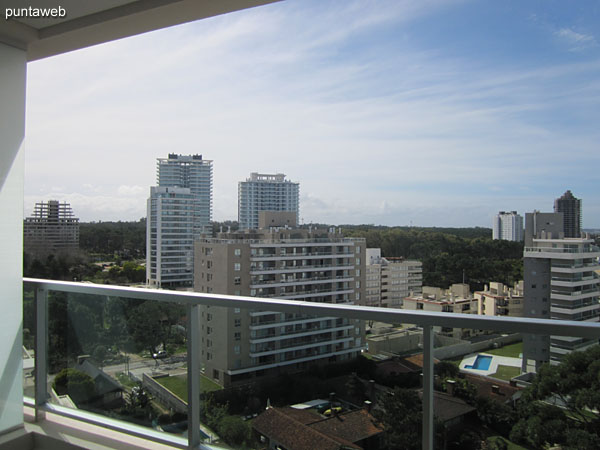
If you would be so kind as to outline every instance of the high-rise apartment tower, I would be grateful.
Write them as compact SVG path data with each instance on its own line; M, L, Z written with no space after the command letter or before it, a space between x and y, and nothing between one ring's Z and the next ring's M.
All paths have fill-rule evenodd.
M151 188L151 194L147 206L147 251L146 278L149 285L166 288L191 288L193 284L193 240L211 231L212 199L212 161L203 159L201 155L185 155L169 154L167 158L157 158L157 186Z
M581 237L581 199L575 198L569 189L559 198L555 199L554 206L554 213L563 213L564 225L564 236L568 238L577 238Z
M600 250L588 236L573 238L566 238L563 230L564 222L563 213L542 213L536 212L526 214L526 222L524 260L524 299L523 316L548 319L598 322L600 313L600 287L598 275ZM542 362L559 363L565 354L597 344L598 340L557 336L543 336L525 335L524 340L523 371L531 369L527 367L528 361L538 367Z
M259 225L259 211L282 211L295 213L297 219L299 216L299 183L293 182L285 179L285 175L280 173L276 174L267 174L251 173L250 177L245 181L239 182L238 187L238 216L239 226L241 230L248 229L258 229Z
M518 242L523 241L523 217L515 211L508 212L500 211L499 214L494 217L493 224L493 239L505 240Z

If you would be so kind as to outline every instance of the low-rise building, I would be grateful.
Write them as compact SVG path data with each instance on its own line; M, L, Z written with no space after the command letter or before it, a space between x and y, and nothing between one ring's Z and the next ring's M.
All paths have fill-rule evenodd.
M333 450L354 449L362 449L375 450L380 448L380 442L384 429L366 409L342 412L331 417L326 418L310 410L300 410L288 407L282 408L269 407L253 421L252 426L255 433L266 449L308 450L319 449Z
M484 290L475 292L474 295L478 302L478 314L482 315L497 316L503 316L520 317L523 315L524 293L524 289L523 280L515 283L512 289L502 283L496 282L492 282L484 287Z
M363 305L369 306L401 308L405 297L412 295L420 295L422 290L422 262L413 260L406 260L402 258L382 257L380 248L368 248L366 256L366 290Z
M424 286L422 295L406 297L404 301L403 309L412 310L420 310L434 312L446 312L453 313L474 314L478 314L478 302L470 291L469 284L453 284L449 289L445 289L434 287ZM434 331L443 335L459 339L463 339L468 338L477 333L477 330L443 327L434 327Z

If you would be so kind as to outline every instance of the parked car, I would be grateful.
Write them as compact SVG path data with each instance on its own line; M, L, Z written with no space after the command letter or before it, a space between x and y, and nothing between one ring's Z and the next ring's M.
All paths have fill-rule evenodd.
M168 355L166 351L162 350L152 354L154 355L151 356L155 359L163 359L167 358Z

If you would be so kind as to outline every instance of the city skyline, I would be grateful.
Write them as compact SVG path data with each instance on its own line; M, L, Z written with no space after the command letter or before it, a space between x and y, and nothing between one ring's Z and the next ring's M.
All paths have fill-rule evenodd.
M286 1L34 62L29 65L27 114L25 216L40 199L51 198L69 202L82 220L135 220L145 216L145 203L155 158L170 152L186 154L201 153L214 161L214 220L236 219L238 181L250 172L285 173L303 186L300 198L301 223L364 223L424 226L488 226L498 210L552 211L553 199L569 189L583 201L583 228L600 228L600 200L596 192L599 156L594 148L599 136L594 120L598 113L600 58L597 32L598 12L591 2L578 3L578 8L550 1L542 7L510 2L426 2L420 3L380 2L377 9L365 2L302 2ZM86 161L76 159L82 149L86 150Z

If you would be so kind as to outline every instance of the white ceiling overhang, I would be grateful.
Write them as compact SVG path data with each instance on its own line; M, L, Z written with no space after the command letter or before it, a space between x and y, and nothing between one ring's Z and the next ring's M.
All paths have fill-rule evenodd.
M14 46L27 51L29 61L35 60L114 40L234 11L274 2L280 0L30 0L26 2L19 0L0 0L0 43ZM64 17L26 17L37 12L44 8L57 8L62 7ZM23 17L5 18L7 8L27 9Z

